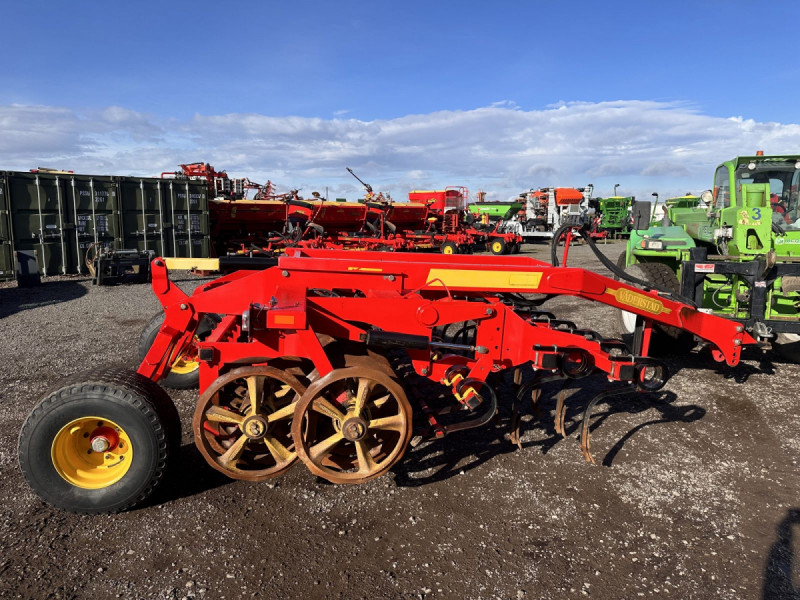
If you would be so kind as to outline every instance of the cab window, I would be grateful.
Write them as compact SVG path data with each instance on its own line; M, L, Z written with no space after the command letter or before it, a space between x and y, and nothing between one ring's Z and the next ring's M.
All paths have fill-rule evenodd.
M718 209L730 207L730 181L728 168L725 166L720 166L716 172L714 182L714 207Z

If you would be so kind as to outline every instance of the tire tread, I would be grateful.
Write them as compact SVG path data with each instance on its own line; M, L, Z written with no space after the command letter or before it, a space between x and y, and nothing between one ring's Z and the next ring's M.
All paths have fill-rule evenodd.
M71 376L40 400L26 419L20 432L18 444L20 468L24 477L39 496L48 503L46 490L40 490L33 484L36 480L29 468L27 440L36 424L54 407L82 393L91 392L110 395L121 402L130 405L143 414L152 427L159 449L159 459L155 470L148 484L136 497L121 505L108 509L83 509L75 507L59 506L65 510L79 514L113 514L128 510L145 501L162 481L179 450L180 442L180 419L176 408L166 392L154 382L134 371L118 367L97 367Z

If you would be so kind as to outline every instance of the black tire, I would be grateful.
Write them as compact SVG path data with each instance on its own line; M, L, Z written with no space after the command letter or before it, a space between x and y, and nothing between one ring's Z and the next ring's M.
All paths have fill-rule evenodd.
M665 355L686 353L694 347L694 336L682 329L655 323L652 329L650 344L650 355ZM637 263L624 269L625 272L640 280L653 283L663 289L679 293L680 285L674 272L668 265L661 263ZM633 339L633 328L636 314L617 309L617 331L630 346Z
M163 311L155 314L143 329L140 335L138 346L138 355L140 363L144 358L152 345L165 318ZM188 373L169 372L162 378L160 383L165 387L172 389L191 389L199 387L199 365L198 368ZM221 320L220 316L213 314L206 314L201 319L196 334L199 339L205 339Z
M449 241L443 244L440 248L442 254L459 254L459 248L457 244L453 242Z
M627 250L624 250L619 256L616 261L616 265L620 270L625 271L626 267L627 257ZM620 277L615 274L612 274L615 280L620 280Z
M179 417L174 405L164 390L149 379L133 371L117 368L102 368L78 374L42 399L27 418L21 431L18 444L20 468L30 486L44 502L59 509L82 514L114 513L129 509L145 501L163 480L170 466L178 456L181 438ZM62 435L67 425L79 420L90 420L99 419L98 425L106 420L117 424L129 438L131 450L129 466L119 480L93 489L78 486L60 475L55 465L54 451L56 438Z
M509 248L507 242L502 238L494 238L489 240L489 248L492 254L497 255L502 255L508 253Z
M513 254L519 254L521 249L521 243L516 243L516 242L511 245L511 249L510 253Z

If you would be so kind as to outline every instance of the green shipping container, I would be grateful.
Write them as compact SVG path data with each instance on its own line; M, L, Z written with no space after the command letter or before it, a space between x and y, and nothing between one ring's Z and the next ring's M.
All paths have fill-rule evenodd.
M170 256L171 245L168 233L169 225L165 211L165 189L164 180L153 178L118 177L119 189L121 236L120 249L135 249L141 251L152 251L158 256Z
M170 233L171 248L173 256L180 257L208 257L210 248L209 227L207 185L205 181L187 180L163 180L166 211L169 216L169 221L166 225Z
M173 256L181 258L205 258L209 257L210 247L210 236L196 236L191 238L185 237L176 237L175 241L175 245L173 249Z
M82 175L67 173L0 172L0 280L14 277L13 250L35 251L40 273L45 276L72 273L87 273L85 262L89 248L131 249L151 251L160 256L208 257L210 251L207 185L205 181L128 177Z
M0 173L0 281L15 279L15 270L13 258L13 243L11 238L10 219L10 211L8 206L6 189L7 185L7 178L4 173Z
M74 225L70 217L65 184L69 175L49 173L22 173L14 172L8 174L5 192L10 212L11 235L15 250L36 250L40 273L45 276L72 273L76 270L76 253L73 249L72 232Z
M68 184L69 194L69 203L72 209L72 221L74 225L74 247L76 254L77 270L82 273L89 272L84 263L87 254L92 247L92 254L102 248L117 248L120 237L119 214L119 195L118 185L114 178L105 176L76 175L69 178Z

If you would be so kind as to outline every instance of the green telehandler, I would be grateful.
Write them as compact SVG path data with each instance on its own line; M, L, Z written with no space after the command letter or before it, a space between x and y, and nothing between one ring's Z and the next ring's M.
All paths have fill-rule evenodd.
M722 163L716 168L713 190L704 191L698 203L667 203L663 223L647 227L645 219L639 219L639 229L632 230L625 252L618 259L617 266L628 275L652 284L656 288L679 294L704 311L740 322L751 335L760 341L770 343L775 350L789 360L800 363L800 206L797 199L800 186L800 155L765 156L760 151L754 156L741 156ZM694 342L681 337L677 330L653 329L652 344L664 350ZM620 310L618 320L622 334L634 334L636 322L634 315Z

